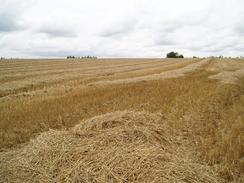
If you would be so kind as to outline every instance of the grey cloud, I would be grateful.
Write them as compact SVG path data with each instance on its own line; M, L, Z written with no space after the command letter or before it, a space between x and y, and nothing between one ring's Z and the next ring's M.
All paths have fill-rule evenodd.
M16 15L12 12L6 12L1 10L1 7L0 9L0 32L7 32L14 31L18 29L19 29L19 25L17 21L17 15Z
M31 4L32 0L26 0L26 2L21 2L17 0L0 0L0 32L5 32L5 33L14 31L19 30L24 28L22 24L21 25L22 17L22 16L29 6L27 5Z
M199 44L200 41L201 44L201 38L198 39L198 40L194 40L194 35L199 34L204 34L204 25L207 21L209 17L210 16L205 13L202 14L194 16L190 16L190 14L183 15L177 18L173 18L160 22L157 28L154 28L153 37L154 35L154 42L155 46L173 46L175 45L180 46L183 48L189 43L194 44L187 47L192 48L196 50L203 46ZM198 42L198 44L195 43L194 42L194 41ZM181 43L184 41L184 44ZM186 43L186 39L188 39L187 41Z
M243 53L244 51L244 46L237 46L236 50L239 52Z
M134 0L132 4L130 0L119 0L114 3L111 0L104 2L97 0L89 1L63 0L27 0L23 1L17 0L0 0L0 52L12 56L11 54L37 56L47 57L52 56L56 57L70 55L94 55L97 53L101 56L106 56L113 57L122 56L126 57L131 56L159 56L164 55L163 51L174 49L184 54L204 56L226 53L230 55L244 51L243 42L244 31L243 20L243 0L236 0L232 2L225 0L200 0L197 2L193 0L187 0L183 2L176 0L162 0L148 1ZM171 4L176 4L173 11L168 8Z
M173 38L167 37L163 35L162 36L154 38L154 44L157 45L162 46L162 45L164 46L167 45L165 46L169 45L173 45L177 44L175 40Z
M40 57L65 57L69 55L76 56L85 56L90 55L92 56L97 55L95 51L85 50L84 51L74 50L57 49L45 49L41 50L26 50L22 52L25 52L27 54Z
M70 29L70 28L68 29L64 27L50 27L52 26L48 27L45 26L41 28L37 31L40 33L43 33L51 37L76 37L77 35L76 31L74 30L76 29Z
M135 30L137 22L135 19L128 19L130 20L125 20L112 23L110 25L100 32L100 36L105 37L120 37L128 34L134 30Z
M244 26L241 22L240 24L236 25L234 29L237 34L241 36L244 36Z
M221 42L214 44L210 45L207 47L202 47L201 51L212 54L223 54L223 55L227 54L229 50L237 50L237 46L236 48L237 42L235 41L231 41L228 43Z
M211 13L209 12L201 12L201 14L197 14L197 12L196 11L196 16L192 16L193 12L189 13L191 14L186 14L176 18L172 18L167 20L168 21L162 21L161 25L159 29L159 31L169 33L173 33L173 32L183 28L186 27L193 27L197 26L202 25L207 22L211 15Z
M225 49L228 47L211 47L209 48L202 48L201 51L207 52L213 54L211 53L216 53L220 52L225 51Z

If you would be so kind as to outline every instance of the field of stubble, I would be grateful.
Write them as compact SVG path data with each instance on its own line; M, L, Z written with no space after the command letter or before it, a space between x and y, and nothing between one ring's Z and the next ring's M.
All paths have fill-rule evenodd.
M0 182L238 182L244 182L244 60L209 59L99 59L78 61L72 60L7 60L0 62Z

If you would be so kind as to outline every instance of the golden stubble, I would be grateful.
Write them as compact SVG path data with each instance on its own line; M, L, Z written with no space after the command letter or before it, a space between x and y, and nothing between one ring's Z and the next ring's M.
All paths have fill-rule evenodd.
M69 129L82 122L91 123L90 118L108 113L109 118L115 118L111 123L116 125L117 115L116 111L128 111L131 122L135 113L135 120L142 110L150 116L158 113L163 124L156 124L165 129L167 139L173 139L175 143L170 147L171 151L175 151L176 145L183 156L189 153L194 157L194 162L208 165L217 174L208 174L210 180L218 182L222 180L241 182L243 178L243 168L244 112L244 79L238 75L234 84L222 84L219 79L212 77L224 72L231 72L235 73L244 67L242 63L228 61L209 60L203 65L187 72L179 77L145 80L117 84L102 85L93 83L106 82L141 77L150 77L155 74L180 70L196 63L189 60L185 61L179 61L171 60L161 65L160 60L123 62L123 60L115 61L110 60L104 63L81 63L94 67L105 68L107 63L112 68L107 75L100 76L94 75L85 82L80 78L75 78L76 82L62 90L62 84L52 83L45 85L45 89L39 88L32 88L30 94L20 91L16 97L9 93L9 99L4 99L0 106L0 147L5 153L1 156L5 158L7 153L15 152L16 146L27 153L32 144L27 145L23 144L34 138L41 133L41 137L50 129ZM119 182L124 180L118 174L114 174L111 166L104 167L103 171L107 172L106 176L113 177ZM50 65L61 64L57 62L47 61L44 69ZM91 130L81 131L86 136L95 131ZM123 124L118 128L113 128L112 134L121 128L123 128ZM172 174L171 181L176 180L178 175ZM53 135L67 132L50 131ZM148 169L140 169L141 173L149 171ZM102 176L98 180L108 180ZM150 160L149 155L143 158ZM18 70L22 67L18 62ZM67 85L67 81L63 81L63 85ZM37 95L38 90L43 91ZM27 154L20 158L26 158ZM172 169L178 169L174 165ZM61 144L66 143L65 139ZM52 66L54 71L56 66ZM234 74L229 74L232 78ZM150 149L155 153L155 149ZM61 139L64 137L56 136ZM142 132L146 134L147 130Z

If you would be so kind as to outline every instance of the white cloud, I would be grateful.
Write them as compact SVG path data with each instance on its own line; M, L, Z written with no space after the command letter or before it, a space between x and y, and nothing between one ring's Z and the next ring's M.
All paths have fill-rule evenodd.
M128 0L102 0L27 0L23 1L19 0L0 0L0 50L1 56L20 57L61 57L67 55L81 55L85 54L96 55L104 57L161 57L170 51L177 51L181 52L187 56L198 55L202 56L215 55L240 56L244 51L244 29L243 25L244 11L244 0L197 0Z

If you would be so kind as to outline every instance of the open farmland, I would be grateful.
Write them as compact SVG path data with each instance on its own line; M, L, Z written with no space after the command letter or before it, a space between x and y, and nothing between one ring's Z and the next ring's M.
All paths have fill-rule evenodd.
M0 63L0 182L158 182L244 182L244 60L232 59L98 59L77 61L73 60L6 60Z

